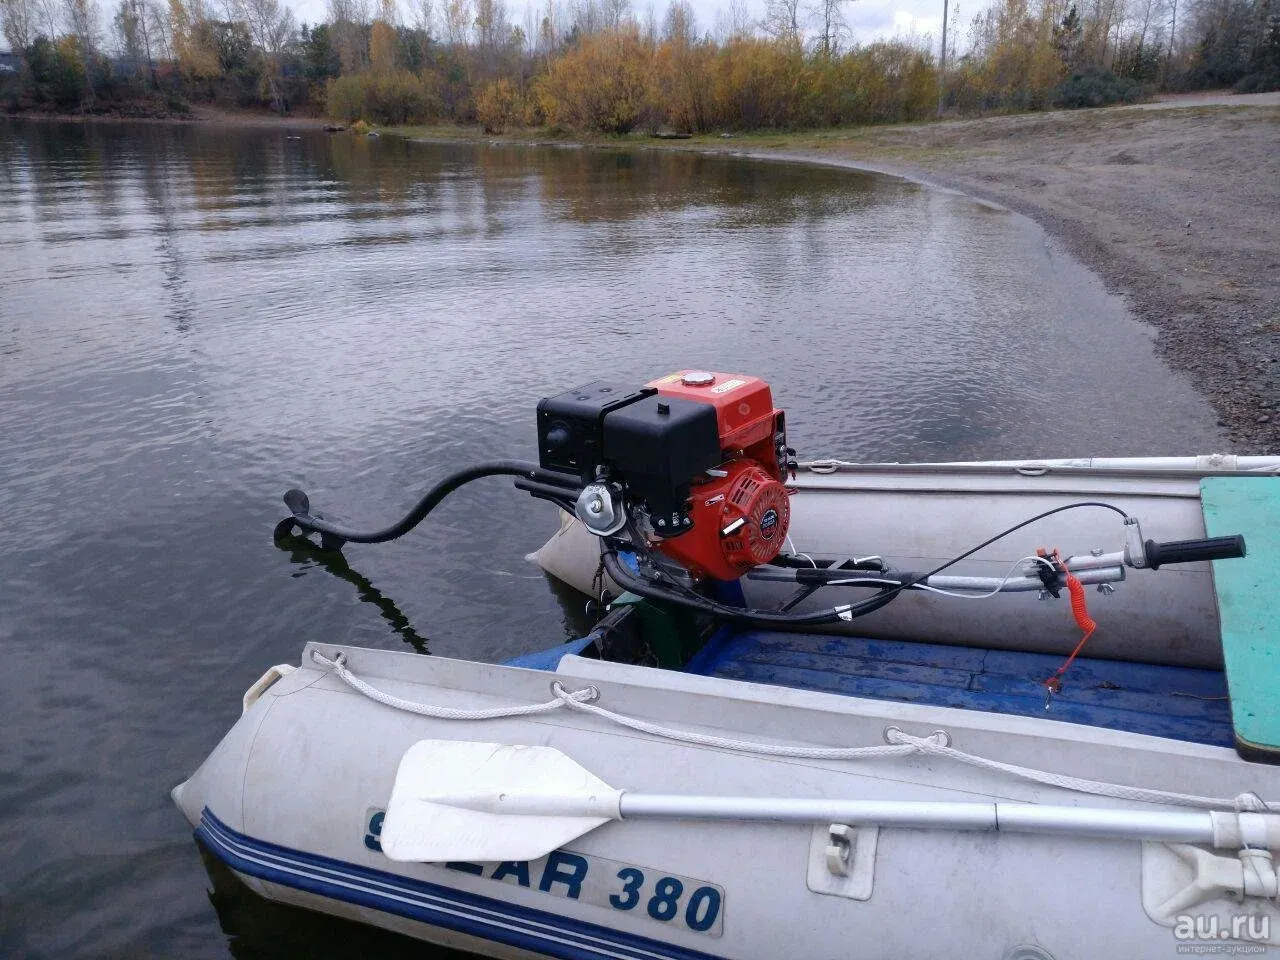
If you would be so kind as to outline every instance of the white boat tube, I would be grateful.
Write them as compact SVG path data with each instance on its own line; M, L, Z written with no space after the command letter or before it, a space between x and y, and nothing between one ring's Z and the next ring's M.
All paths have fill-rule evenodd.
M791 550L797 555L860 557L874 554L901 570L928 570L1000 530L1054 506L1081 499L1110 501L1141 520L1145 534L1157 540L1187 540L1205 537L1199 482L1206 475L1280 473L1280 457L1213 456L1006 461L921 464L852 464L833 460L805 463L792 483ZM1100 626L1087 647L1089 657L1211 668L1221 667L1222 657L1211 565L1202 561L1158 570L1133 570L1112 594L1090 593L1090 611ZM916 592L868 615L825 629L870 638L912 640L1068 655L1080 637L1065 600L1041 602L1033 583L1023 593L972 602ZM933 582L945 590L1005 576L1011 564L1043 547L1060 549L1080 574L1114 563L1126 541L1126 528L1106 510L1077 510L1031 525L946 572L949 577L984 579ZM589 595L598 589L599 541L579 523L568 522L531 558L547 572ZM769 582L757 573L742 583L749 605L762 609L784 602L796 590L793 583ZM804 613L832 603L832 589L794 608ZM604 588L617 597L618 585L606 581Z

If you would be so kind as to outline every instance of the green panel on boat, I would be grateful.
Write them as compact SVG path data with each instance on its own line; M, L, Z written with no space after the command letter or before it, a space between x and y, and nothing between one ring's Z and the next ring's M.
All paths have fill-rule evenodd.
M1280 764L1280 603L1277 599L1280 582L1280 477L1223 477L1202 479L1201 490L1207 536L1213 537L1242 533L1246 539L1247 557L1212 562L1221 627L1222 643L1238 753L1247 759Z

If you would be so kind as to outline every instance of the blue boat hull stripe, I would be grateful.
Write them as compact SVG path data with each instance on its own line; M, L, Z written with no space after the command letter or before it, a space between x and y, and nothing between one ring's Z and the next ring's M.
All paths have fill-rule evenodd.
M460 890L301 851L259 840L229 828L206 807L195 834L219 859L241 874L344 902L375 909L420 922L566 960L720 960L714 955Z

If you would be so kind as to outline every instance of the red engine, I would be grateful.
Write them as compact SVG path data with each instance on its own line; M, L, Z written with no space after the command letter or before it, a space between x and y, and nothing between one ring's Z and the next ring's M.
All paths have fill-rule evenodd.
M771 561L782 550L791 517L784 483L790 463L783 413L774 407L769 386L757 377L689 370L667 376L643 386L600 380L542 400L538 407L539 462L541 469L573 477L569 482L582 484L574 513L597 536L645 533L659 551L698 575L733 581L754 566ZM534 493L553 497L564 491L551 488Z
M774 408L769 385L757 377L701 371L682 371L649 383L661 397L674 397L715 407L722 463L691 484L689 512L692 528L677 536L661 539L656 548L696 574L732 581L759 564L770 562L782 550L790 520L789 499L785 484L788 459L784 413Z

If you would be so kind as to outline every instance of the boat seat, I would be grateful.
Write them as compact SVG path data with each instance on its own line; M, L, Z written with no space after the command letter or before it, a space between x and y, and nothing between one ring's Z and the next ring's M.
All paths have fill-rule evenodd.
M1044 680L1063 662L1060 655L974 648L918 642L724 628L685 667L689 673L862 697L1038 717L1220 746L1232 746L1233 736L1225 676L1217 670L1080 658L1072 664L1063 689L1046 712Z
M1213 562L1213 576L1219 614L1226 677L1230 693L1235 748L1244 759L1280 764L1280 600L1280 477L1216 477L1201 480L1201 498L1208 537L1244 533L1247 549L1246 558Z

